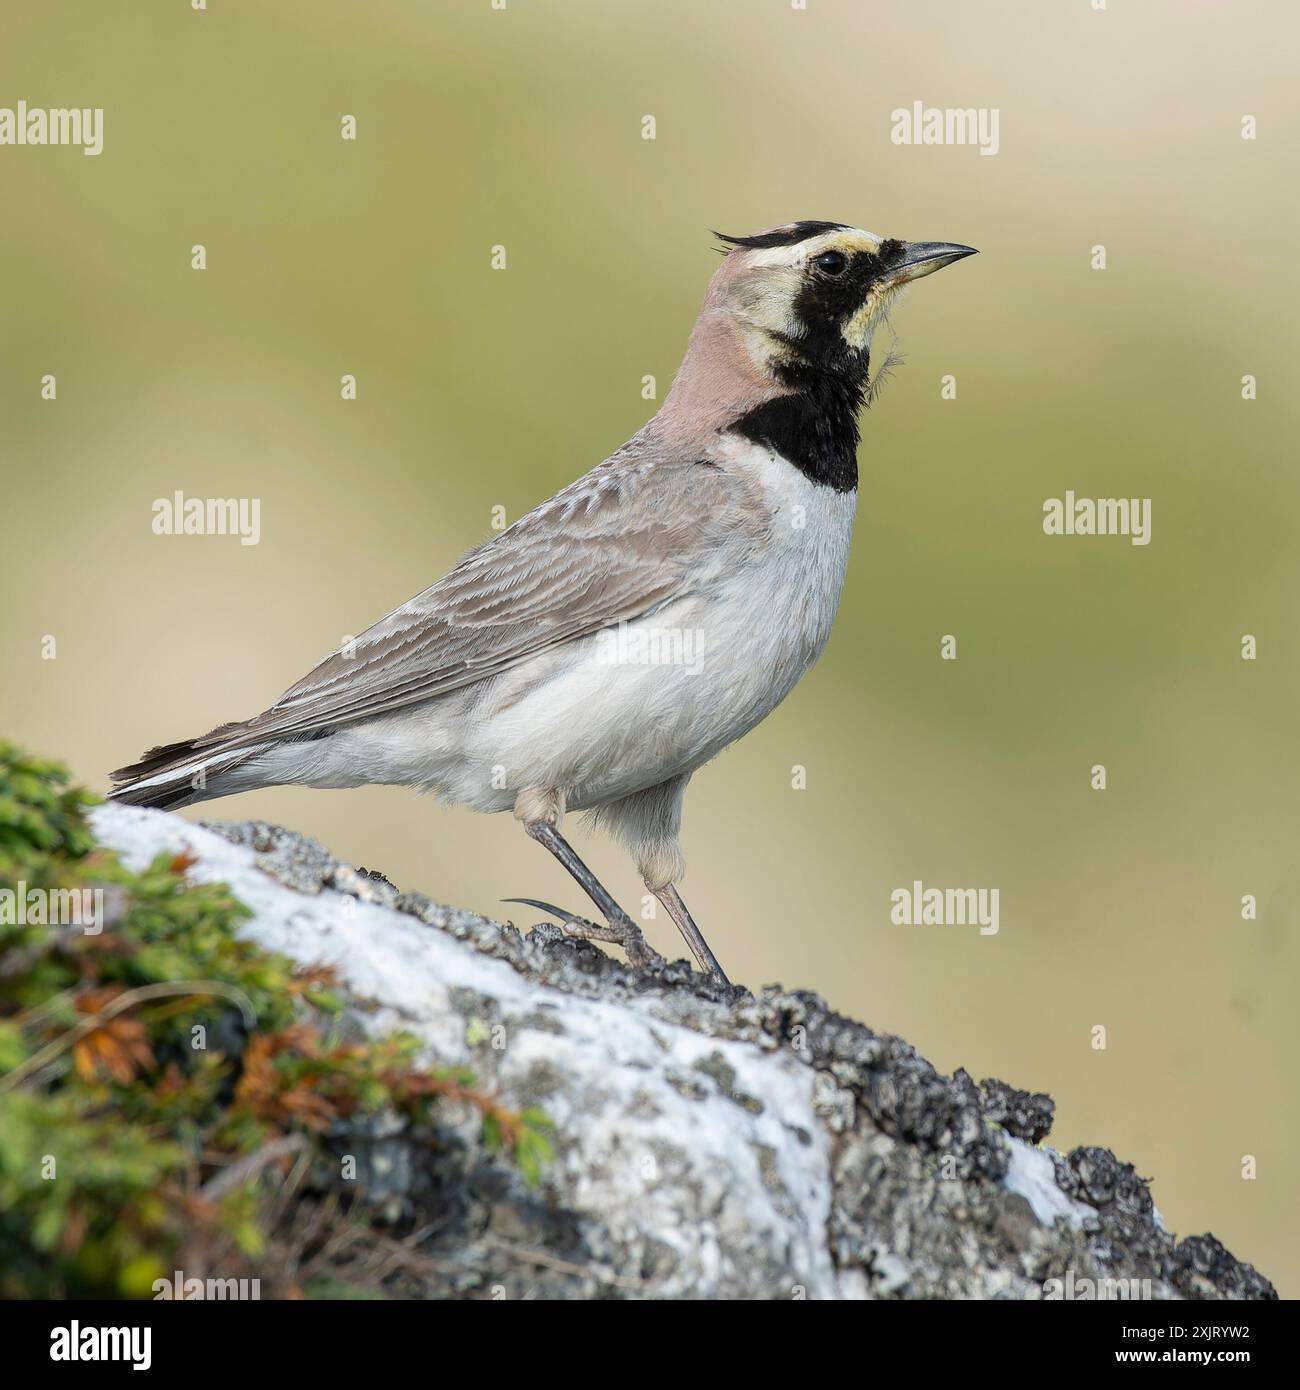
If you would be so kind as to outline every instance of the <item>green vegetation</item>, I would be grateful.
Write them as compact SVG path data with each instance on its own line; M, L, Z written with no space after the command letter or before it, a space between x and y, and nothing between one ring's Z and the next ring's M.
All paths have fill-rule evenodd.
M370 1219L359 1184L339 1181L336 1148L352 1121L394 1112L422 1142L439 1101L463 1101L482 1111L484 1145L510 1153L530 1183L550 1156L545 1117L535 1111L513 1112L476 1089L471 1074L422 1068L415 1039L401 1035L361 1042L347 1031L329 971L302 969L235 936L248 910L223 887L187 883L188 859L163 855L137 875L94 844L84 813L95 798L69 786L65 771L0 742L0 1296L151 1296L153 1283L178 1269L262 1276L272 1292L297 1292L293 1270L343 1222L353 1231ZM100 929L46 923L53 894L100 890ZM285 1258L288 1197L313 1194L322 1217Z

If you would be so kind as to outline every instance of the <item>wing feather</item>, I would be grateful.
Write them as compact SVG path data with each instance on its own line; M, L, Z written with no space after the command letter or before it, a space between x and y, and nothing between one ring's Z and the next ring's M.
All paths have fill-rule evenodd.
M452 571L323 661L258 718L195 742L198 748L210 741L229 747L329 729L403 708L498 674L549 649L643 615L689 592L724 536L768 523L720 469L689 463L618 464L618 455L467 555Z

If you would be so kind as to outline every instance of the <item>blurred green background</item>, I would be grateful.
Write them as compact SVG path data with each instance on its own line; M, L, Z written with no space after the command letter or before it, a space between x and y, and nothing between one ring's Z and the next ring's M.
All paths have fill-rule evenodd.
M1298 769L1295 174L1297 167L1296 11L1286 3L898 3L590 0L353 3L80 3L9 7L0 57L0 104L104 106L105 152L0 147L0 248L6 268L0 353L5 678L0 729L97 786L146 747L259 711L330 649L439 576L503 508L511 520L601 459L644 422L643 375L666 391L715 260L707 228L744 233L795 218L839 218L893 237L965 241L983 255L919 285L893 315L906 360L864 421L862 497L853 560L834 638L816 670L772 718L695 780L686 811L687 899L734 979L811 987L876 1028L900 1032L937 1064L1050 1091L1059 1104L1053 1144L1104 1143L1154 1177L1156 1203L1180 1235L1209 1229L1291 1295L1300 1290L1294 1172L1297 1145L1296 852ZM185 815L283 821L408 887L492 914L520 893L578 905L564 874L505 817L482 818L391 788L344 792L283 789L206 805ZM261 498L262 543L152 535L151 502L174 492ZM1064 494L1153 498L1153 542L1045 537L1041 503ZM912 882L1001 889L1001 931L890 925L889 892ZM890 144L890 111L914 103L999 109L1001 152ZM577 845L630 908L642 899L630 862L578 829ZM681 949L663 916L648 928L662 950ZM1259 921L1241 920L1242 894L1258 895ZM358 376L358 400L340 400L341 374ZM1090 790L1091 764L1107 765L1109 789ZM1258 636L1259 660L1240 659L1242 634ZM58 400L39 399L44 373L57 374Z

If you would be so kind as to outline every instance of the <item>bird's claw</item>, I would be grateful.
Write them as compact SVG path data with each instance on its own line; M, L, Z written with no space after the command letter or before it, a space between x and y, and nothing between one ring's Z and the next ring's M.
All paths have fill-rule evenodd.
M561 926L566 933L578 939L593 940L616 945L623 949L631 963L639 967L663 968L667 962L645 939L639 928L628 918L601 926L581 916L541 900L520 897L501 900L505 902L527 905L548 913L560 920Z

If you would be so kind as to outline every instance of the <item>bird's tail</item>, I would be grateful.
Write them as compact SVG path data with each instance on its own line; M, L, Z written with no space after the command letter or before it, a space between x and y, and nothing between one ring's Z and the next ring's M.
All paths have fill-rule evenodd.
M240 743L234 747L228 746L249 726L238 723L222 726L199 738L171 743L149 750L135 763L110 773L114 785L109 794L110 799L126 804L170 810L223 795L239 788L231 785L229 774L241 765L265 751L269 745Z

